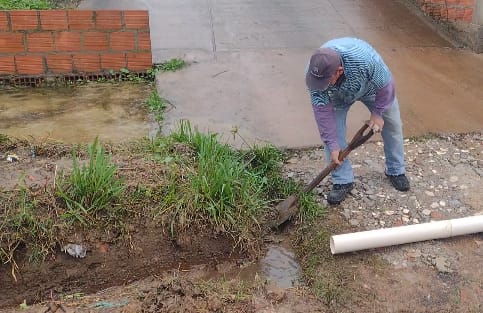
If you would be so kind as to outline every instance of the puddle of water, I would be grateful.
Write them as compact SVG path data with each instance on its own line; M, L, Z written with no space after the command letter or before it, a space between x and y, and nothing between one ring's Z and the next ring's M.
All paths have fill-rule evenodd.
M204 279L208 279L220 277L220 274L229 279L237 279L243 281L253 281L259 277L265 279L280 288L288 288L302 284L301 273L301 269L297 261L293 252L279 244L274 244L269 246L266 255L257 263L251 263L238 266L236 260L227 261L219 265L216 270L210 271L205 270L203 275Z
M60 141L67 143L83 143L92 142L97 135L103 141L120 142L155 135L158 129L157 123L153 122L149 117L147 109L144 103L150 92L149 86L139 84L120 83L116 84L91 84L60 88L27 88L0 91L0 132L15 138L36 138Z
M300 276L301 270L293 252L279 245L269 245L266 256L260 261L260 267L262 275L281 288L288 288L294 286L300 285Z

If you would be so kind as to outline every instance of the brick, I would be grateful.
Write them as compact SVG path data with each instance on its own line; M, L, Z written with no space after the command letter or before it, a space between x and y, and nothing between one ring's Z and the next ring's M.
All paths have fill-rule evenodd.
M100 10L95 12L96 28L96 29L101 30L120 30L122 29L121 18L121 11L117 10Z
M127 68L132 71L143 71L147 70L152 67L152 54L149 52L144 52L140 53L128 53L127 58Z
M24 52L23 34L19 33L0 33L0 53L9 53Z
M455 19L457 20L461 20L459 21L463 20L464 14L464 9L460 8L456 8L455 15Z
M0 75L9 74L15 74L15 61L14 56L0 56Z
M43 57L38 55L26 55L22 56L16 55L15 58L16 65L18 74L29 74L34 75L41 74L45 73L44 68L43 61Z
M9 27L8 20L7 12L5 11L0 11L0 31L9 31Z
M74 10L70 11L67 11L69 24L69 29L72 30L91 30L95 28L94 15L94 11L88 10Z
M475 3L475 0L460 0L459 3L462 6L470 7L474 7Z
M141 30L145 30L149 29L149 13L148 11L140 10L129 10L123 12L124 16L124 22L126 29Z
M118 71L122 68L126 68L126 54L124 53L103 53L105 54L101 54L101 66L102 70L108 71L111 70Z
M150 33L148 32L141 32L137 34L138 42L137 40L138 44L137 49L140 50L150 51L151 50L151 46Z
M45 33L33 33L27 34L27 51L30 52L46 52L53 51L54 49L54 42L52 33L48 32L43 32Z
M110 35L110 48L115 51L121 51L134 50L135 48L135 37L133 32L112 32Z
M50 54L46 56L46 58L47 70L52 72L55 73L72 73L73 71L73 64L72 55L70 54Z
M64 10L39 10L40 18L40 26L42 30L68 30L67 16L67 12Z
M103 32L86 32L82 34L83 38L83 45L82 47L84 51L106 51L108 48L108 40L107 33Z
M473 19L473 9L471 8L466 8L464 9L463 20L466 22L471 23Z
M80 51L81 42L81 38L80 33L74 32L58 32L60 33L56 33L55 38L56 50L59 51L63 52L70 51Z
M444 17L450 20L455 20L456 18L456 9L454 8L449 8L446 10L447 15Z
M20 30L34 30L38 29L38 16L37 11L25 10L17 10L13 11L10 11L11 27L13 31Z
M77 54L73 56L74 70L78 72L100 72L100 59L99 54Z

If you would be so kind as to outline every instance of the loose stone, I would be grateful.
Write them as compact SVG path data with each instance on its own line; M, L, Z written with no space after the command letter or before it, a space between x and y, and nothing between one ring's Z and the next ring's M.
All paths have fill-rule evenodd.
M449 180L451 183L454 183L458 181L460 179L456 176L451 176Z
M425 209L421 212L425 215L428 216L431 214L431 210L427 209Z

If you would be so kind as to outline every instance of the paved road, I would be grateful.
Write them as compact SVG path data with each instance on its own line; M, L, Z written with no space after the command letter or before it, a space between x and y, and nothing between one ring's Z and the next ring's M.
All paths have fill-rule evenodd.
M179 119L189 119L201 129L218 132L227 140L237 145L243 143L240 137L232 140L230 130L235 126L246 141L267 141L282 147L305 147L319 145L320 141L304 84L304 69L311 52L325 41L338 36L356 36L367 40L380 51L395 76L404 124L405 137L430 132L461 132L483 130L483 56L457 48L440 36L401 1L368 0L123 0L83 0L80 8L140 8L150 10L151 35L154 61L158 62L179 56L190 62L190 66L178 72L159 75L158 80L159 93L174 105L168 113L165 128L166 132L175 127ZM369 115L359 102L349 114L349 137Z

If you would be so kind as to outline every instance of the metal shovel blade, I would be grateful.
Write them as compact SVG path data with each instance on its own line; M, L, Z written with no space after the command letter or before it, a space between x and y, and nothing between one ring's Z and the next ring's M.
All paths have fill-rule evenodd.
M297 195L292 195L277 205L275 209L278 215L272 226L274 229L279 227L294 216L298 210L297 205L299 199ZM359 130L345 149L339 153L339 160L343 161L350 152L367 141L374 133L371 129L366 133L368 129L368 125L366 122ZM338 166L333 162L332 162L321 172L304 188L303 192L305 193L309 192L317 186L328 174Z
M272 225L272 228L278 228L285 222L291 219L291 218L297 211L298 198L296 195L292 195L280 203L276 206L275 210L278 214L277 213L277 218Z

